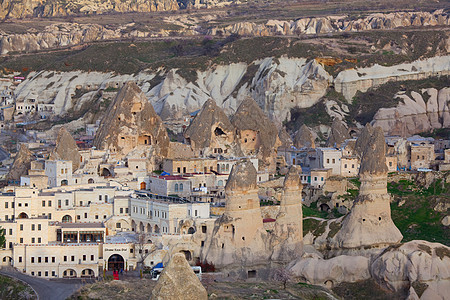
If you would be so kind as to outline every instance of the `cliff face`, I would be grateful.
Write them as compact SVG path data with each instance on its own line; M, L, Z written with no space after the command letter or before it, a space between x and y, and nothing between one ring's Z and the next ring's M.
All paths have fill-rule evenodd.
M179 8L176 0L139 0L131 1L109 0L104 1L96 0L71 0L67 1L59 0L34 0L16 1L10 0L1 2L0 9L0 18L4 18L8 13L8 16L13 18L36 17L46 17L63 16L75 14L101 14L109 12L150 12L159 11L178 10Z
M372 122L373 126L378 126L382 128L386 135L410 136L418 133L430 131L434 129L446 128L450 127L450 88L446 88L439 90L432 88L424 89L419 92L411 92L410 96L404 93L399 93L395 96L401 100L397 107L389 108L382 108L378 110Z
M371 14L365 17L352 20L344 16L331 16L314 18L303 18L293 21L270 20L263 24L258 24L251 22L240 22L224 27L213 27L207 32L212 35L216 34L219 30L225 34L237 34L247 36L262 36L285 35L312 34L320 34L336 32L350 32L380 29L394 29L399 27L418 26L430 26L449 25L449 15L441 10L432 13L426 12L399 12L386 14L380 13Z

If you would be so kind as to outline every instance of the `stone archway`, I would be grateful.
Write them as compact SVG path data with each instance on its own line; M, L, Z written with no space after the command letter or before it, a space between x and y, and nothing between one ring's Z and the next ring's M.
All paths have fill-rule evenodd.
M68 269L63 272L63 278L76 278L77 276L77 274L75 270L71 269Z
M188 234L194 234L195 232L195 228L194 227L190 227L188 230Z
M18 215L18 219L28 219L28 215L24 212L23 212Z
M147 226L147 233L152 233L152 228L151 224L147 224L146 228Z
M320 205L320 210L323 211L324 211L328 212L330 209L331 208L327 205L329 204L323 203Z
M122 256L118 254L113 254L115 255L110 256L108 260L108 270L119 270L124 269L124 260Z
M158 225L155 225L154 228L154 233L160 233L160 229Z
M106 177L111 177L112 175L112 174L108 168L102 168L101 172L100 173L101 176Z
M69 215L64 215L62 218L62 223L71 223L72 221L72 217Z
M94 183L94 179L93 178L89 178L88 180L88 184L93 184Z
M93 278L95 275L94 271L91 269L84 269L81 273L81 277L84 278Z

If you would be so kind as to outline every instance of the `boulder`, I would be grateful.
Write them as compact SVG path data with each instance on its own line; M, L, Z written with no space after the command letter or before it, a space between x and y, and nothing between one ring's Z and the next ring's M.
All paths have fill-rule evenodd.
M152 291L151 300L204 300L208 299L207 291L206 290L201 283L199 279L189 265L184 255L180 253L176 253L172 257L167 265L161 274L155 287Z

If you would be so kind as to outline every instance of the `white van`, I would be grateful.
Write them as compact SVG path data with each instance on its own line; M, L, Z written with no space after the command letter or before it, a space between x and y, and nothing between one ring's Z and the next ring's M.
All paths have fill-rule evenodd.
M151 279L154 280L158 280L164 268L153 268L150 274L151 274ZM195 266L191 267L194 272L201 281L202 275L202 271L200 266Z

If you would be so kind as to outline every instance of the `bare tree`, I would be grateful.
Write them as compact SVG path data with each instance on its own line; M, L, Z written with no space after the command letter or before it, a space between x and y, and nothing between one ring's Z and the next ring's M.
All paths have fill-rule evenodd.
M152 243L150 242L149 244L146 233L139 233L138 236L137 242L135 245L135 250L137 251L138 265L139 265L141 269L145 266L145 259L152 253L156 250L156 246Z
M283 289L287 289L286 288L287 283L291 280L292 276L292 272L285 267L284 266L274 270L273 275L273 280L276 281L281 282L283 285Z

